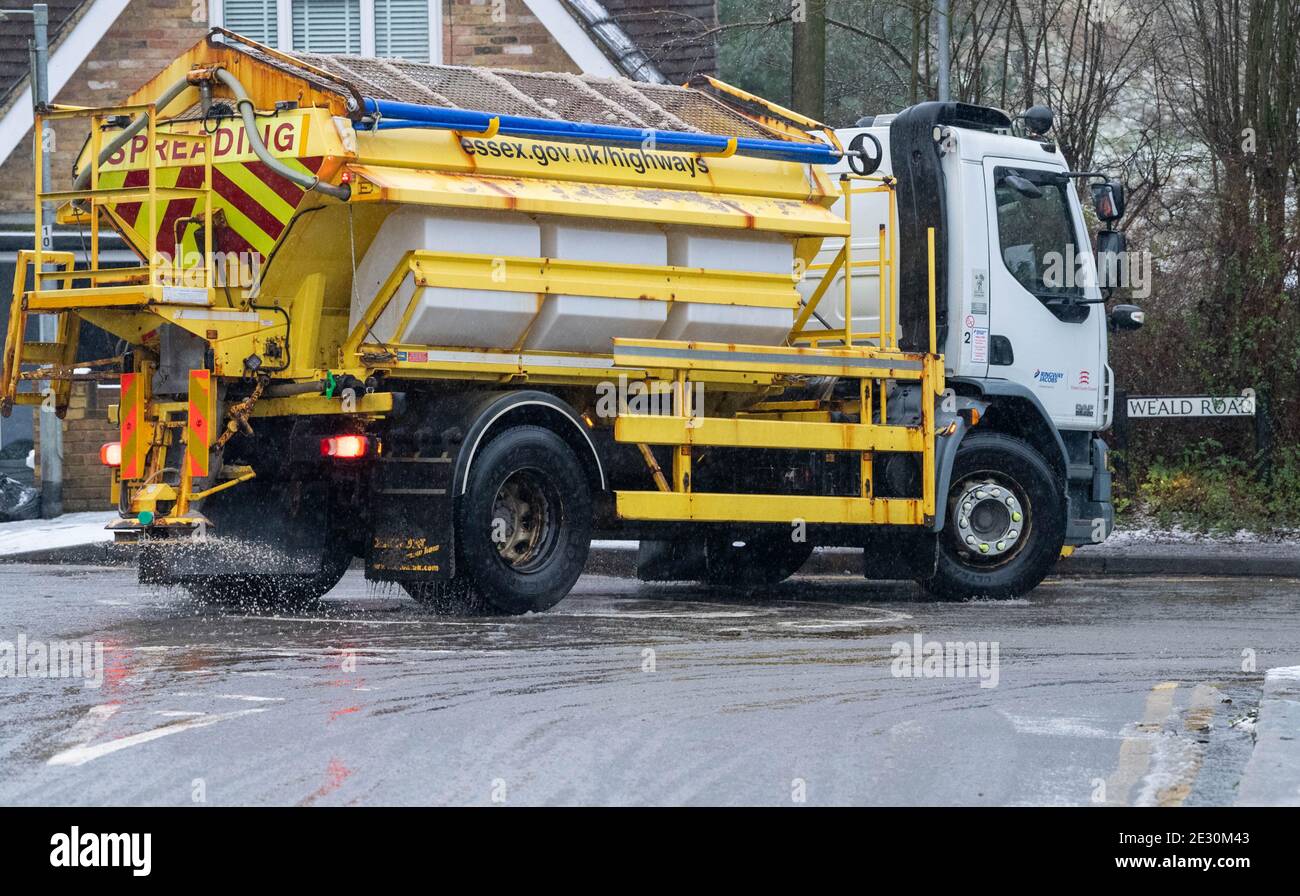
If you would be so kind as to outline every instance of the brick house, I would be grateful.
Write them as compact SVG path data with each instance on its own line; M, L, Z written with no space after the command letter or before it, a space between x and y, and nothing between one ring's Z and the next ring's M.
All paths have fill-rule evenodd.
M280 49L404 58L437 64L472 65L618 76L656 82L683 83L696 74L716 71L716 44L710 30L716 23L716 0L47 0L50 10L50 88L55 103L99 107L121 101L205 35L211 26L221 26ZM16 250L33 246L31 202L34 188L31 97L28 83L30 18L11 18L0 27L0 281L6 288L0 303L0 327L8 322L8 286L12 283ZM64 428L64 506L67 511L102 508L107 493L97 461L98 445L113 432L102 419L112 391L91 384L79 388ZM54 177L61 183L84 137L84 122L55 130ZM0 446L33 438L32 415L22 408L0 423ZM82 358L107 357L114 351L105 334L83 330ZM77 232L55 232L55 249L80 251L82 238ZM106 262L134 263L123 244L104 243ZM0 0L0 10L31 7L29 0Z

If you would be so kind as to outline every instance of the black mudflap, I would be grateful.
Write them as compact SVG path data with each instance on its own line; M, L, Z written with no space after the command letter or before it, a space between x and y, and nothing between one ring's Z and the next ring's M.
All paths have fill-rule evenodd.
M219 576L252 576L313 575L323 571L328 551L338 549L331 538L329 489L324 483L252 481L208 498L198 510L212 523L193 532L164 538L151 537L141 542L139 561L139 581L146 584L175 585L192 579Z
M864 540L864 577L870 580L916 580L933 574L937 557L937 534L918 527L871 527Z
M381 458L374 466L370 513L372 529L366 557L366 578L375 581L410 582L448 579L454 574L454 501L452 483L454 458Z
M641 581L651 582L672 581L698 581L706 578L706 563L703 537L666 540L652 540L644 539L639 542L637 562L637 578Z

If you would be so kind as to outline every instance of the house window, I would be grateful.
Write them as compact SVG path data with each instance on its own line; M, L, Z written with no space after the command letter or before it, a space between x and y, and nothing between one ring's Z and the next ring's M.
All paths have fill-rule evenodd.
M360 10L360 0L292 0L293 49L309 52L361 54Z
M277 23L277 12L275 0L224 0L222 21L217 23L230 30L263 44L270 46L278 46Z
M419 62L430 61L429 0L374 0L375 46L375 55L381 58L399 58Z
M320 53L357 54L422 62L441 62L441 0L212 0L210 6L212 23L281 50Z

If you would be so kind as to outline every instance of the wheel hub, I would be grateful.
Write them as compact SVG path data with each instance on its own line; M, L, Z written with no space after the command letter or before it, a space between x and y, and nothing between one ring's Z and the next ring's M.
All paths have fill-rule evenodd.
M543 488L524 470L510 476L500 487L493 503L492 539L501 558L509 565L518 568L527 566L544 552L549 539L551 518L550 505Z
M966 483L954 506L957 516L956 536L965 550L982 557L997 557L1013 550L1023 535L1024 509L1019 499L1009 488L991 481Z

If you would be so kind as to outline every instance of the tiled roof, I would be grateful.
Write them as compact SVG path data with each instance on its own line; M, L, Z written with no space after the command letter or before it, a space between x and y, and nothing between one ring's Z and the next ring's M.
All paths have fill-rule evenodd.
M607 12L610 19L619 26L669 83L683 84L696 74L716 74L717 60L717 42L715 33L707 33L717 25L716 0L597 0Z
M0 26L0 108L9 102L11 93L22 84L30 70L29 42L32 36L32 26L30 16L7 18ZM63 28L82 7L89 4L91 0L46 0L49 10L49 30L50 44L54 45ZM32 0L0 0L0 10L18 9L30 11Z

